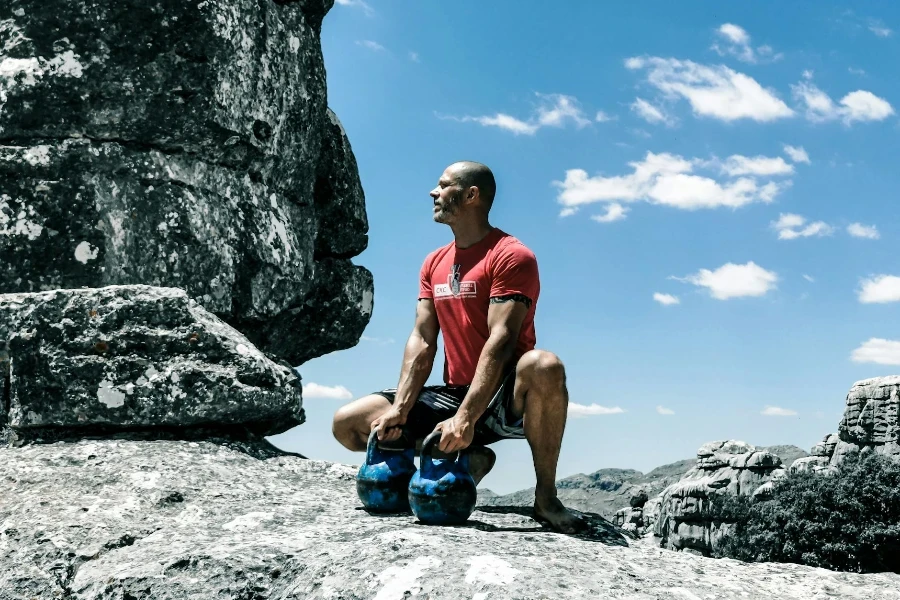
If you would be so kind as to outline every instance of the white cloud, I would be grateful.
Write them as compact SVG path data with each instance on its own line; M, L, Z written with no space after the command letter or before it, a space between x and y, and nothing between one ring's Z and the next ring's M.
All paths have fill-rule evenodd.
M889 275L879 275L872 278L864 279L861 283L861 288L858 294L858 298L861 303L883 303L896 302L900 301L900 277Z
M353 398L352 394L345 386L336 386L330 387L312 383L303 385L303 394L304 398L317 398L341 400L349 400Z
M852 236L860 238L875 239L879 239L880 235L875 225L867 226L857 222L858 223L851 223L847 228L847 232Z
M657 302L663 305L675 305L681 303L678 297L669 294L659 293L653 293L653 299Z
M561 210L559 216L565 218L563 217L568 217L573 215L577 213L578 211L577 207L566 207Z
M593 403L590 405L584 405L572 402L568 403L568 413L570 417L577 418L588 416L603 415L620 414L626 411L620 407L606 407Z
M386 51L386 48L380 44L374 41L370 40L357 40L356 44L366 48L373 51L380 52Z
M871 338L854 350L851 355L851 360L855 362L868 363L873 363L887 365L900 365L900 341L890 340L879 338Z
M601 110L597 112L595 117L595 121L601 123L613 121L617 120L618 117L612 116Z
M394 344L395 340L392 338L383 338L371 337L363 335L360 339L362 341L373 343L380 345L387 345Z
M865 70L860 68L848 67L848 72L854 75L863 76L867 75Z
M593 220L602 223L608 223L618 221L626 218L626 214L629 209L624 207L620 204L616 203L611 203L606 206L606 213L599 215L594 215L590 217Z
M788 175L794 173L794 168L780 157L776 157L772 158L763 156L749 157L738 155L734 155L725 160L721 168L723 173L731 176L752 175L766 176L781 175Z
M778 221L771 223L772 227L778 232L778 239L790 240L802 237L823 236L831 235L835 229L821 220L812 223L806 224L806 219L801 215L789 213L784 213L779 216Z
M420 59L418 52L410 51L408 54L409 59L414 62L418 63L421 62Z
M877 20L871 20L869 26L869 30L877 36L880 37L889 37L893 34L893 30L887 27L881 22Z
M568 170L564 181L552 182L561 189L557 201L565 207L573 207L596 202L626 202L643 201L688 210L722 207L736 208L754 202L771 202L779 192L789 185L789 181L780 183L770 182L763 184L754 177L742 177L721 181L708 177L694 174L694 168L715 168L722 164L715 160L686 159L681 156L666 153L656 154L649 151L643 160L629 163L633 170L630 174L606 177L601 175L590 177L586 171L579 169ZM737 170L742 164L749 170L767 170L757 164L757 159L736 156L730 157L728 164ZM784 162L784 167L778 166L777 170L793 169Z
M357 7L363 10L367 15L371 16L374 12L370 5L362 0L336 0L336 4L344 6Z
M770 46L765 45L758 47L755 51L750 43L751 39L749 34L742 27L729 23L721 25L716 31L717 35L727 44L723 49L717 42L711 48L721 56L728 54L735 57L742 62L755 63L762 61L770 62L778 60L784 56L780 53L776 55Z
M685 282L708 289L712 297L719 300L741 297L758 297L775 288L778 278L776 273L762 268L751 261L743 265L728 263L713 271L702 269L695 274L681 278L672 276L672 279Z
M664 407L660 405L656 407L656 409L657 413L663 415L673 415L676 413L672 410Z
M815 281L814 278L806 274L802 274L803 278L809 282L812 283Z
M690 103L695 115L727 121L746 119L765 122L793 116L793 111L772 91L764 88L752 78L722 65L708 66L672 58L649 57L643 58L634 57L625 61L625 67L634 70L647 68L647 81L672 99L682 97Z
M868 91L858 90L845 95L837 104L824 92L812 83L805 81L791 86L795 98L805 106L805 117L812 122L823 122L840 119L846 126L854 122L881 121L894 114L894 110L890 103Z
M797 416L797 411L790 409L783 408L774 406L766 406L760 414L767 416Z
M784 151L794 163L801 163L810 164L809 156L803 147L796 147L788 145L783 146Z
M540 129L544 127L563 127L570 121L580 128L590 125L590 120L586 118L578 105L578 101L573 97L560 94L538 94L539 104L533 114L527 121L502 113L498 113L492 116L465 116L461 117L447 116L439 116L439 118L454 120L460 122L475 122L484 126L497 127L511 132L516 135L533 135Z
M660 108L641 98L637 98L630 106L631 110L647 122L653 124L657 124L661 123L672 126L675 121Z

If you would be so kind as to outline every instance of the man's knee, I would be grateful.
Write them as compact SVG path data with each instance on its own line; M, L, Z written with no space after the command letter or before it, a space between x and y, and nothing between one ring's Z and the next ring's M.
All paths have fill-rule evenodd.
M517 365L517 372L521 373L535 385L563 385L565 381L565 367L560 358L552 352L536 349L528 352L521 357Z
M362 451L366 449L367 440L371 422L384 412L389 405L386 399L380 396L367 396L343 406L336 411L333 418L332 431L335 439L348 449L355 451Z

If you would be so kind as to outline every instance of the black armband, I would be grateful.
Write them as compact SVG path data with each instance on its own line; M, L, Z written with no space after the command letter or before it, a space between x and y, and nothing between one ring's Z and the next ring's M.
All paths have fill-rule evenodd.
M522 294L512 294L508 295L495 297L490 297L490 303L495 304L513 301L514 302L521 302L529 309L533 303L532 299Z

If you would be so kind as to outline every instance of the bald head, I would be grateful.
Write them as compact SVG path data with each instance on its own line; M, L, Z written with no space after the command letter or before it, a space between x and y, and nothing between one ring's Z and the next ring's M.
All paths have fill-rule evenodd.
M496 184L494 176L491 170L485 165L477 162L469 161L463 161L452 164L450 168L453 172L464 191L471 187L476 187L479 191L479 195L484 204L485 208L489 211L496 193Z

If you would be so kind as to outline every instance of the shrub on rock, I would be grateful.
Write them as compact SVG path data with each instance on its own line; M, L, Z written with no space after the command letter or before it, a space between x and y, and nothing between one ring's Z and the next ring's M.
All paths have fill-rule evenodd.
M853 452L830 474L807 471L792 473L774 484L770 499L755 502L750 497L721 497L717 503L718 517L733 524L730 534L716 549L716 555L747 561L791 562L836 570L863 572L900 571L900 463L873 452Z

